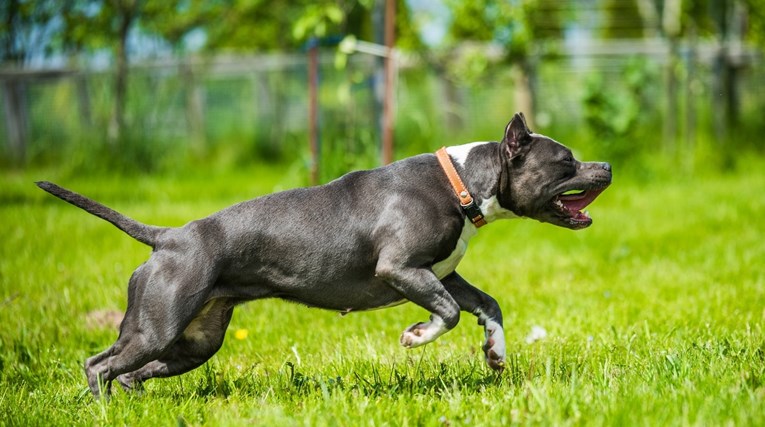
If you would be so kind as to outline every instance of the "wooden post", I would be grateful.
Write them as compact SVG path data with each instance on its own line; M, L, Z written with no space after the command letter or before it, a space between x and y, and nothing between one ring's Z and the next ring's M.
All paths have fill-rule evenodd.
M697 119L697 103L696 99L697 95L695 85L697 77L698 41L697 30L695 24L691 22L688 29L688 50L686 67L685 90L685 153L684 157L686 164L686 169L690 171L694 165L693 161L696 147Z
M190 136L192 150L199 154L203 153L205 148L204 103L202 89L198 83L194 71L192 62L187 59L181 59L179 62L181 78L185 87L185 113L187 124L187 130Z
M676 68L680 62L680 21L682 9L681 0L665 0L664 5L662 22L662 26L668 42L669 50L665 72L666 110L664 116L664 144L666 149L673 155L675 155L679 112L678 114L679 106L678 98L679 88L679 80L677 76Z
M310 173L312 186L319 183L319 163L320 159L319 142L318 115L318 63L319 43L317 39L314 39L309 42L309 77L309 139L311 155Z
M24 163L26 155L26 147L28 139L28 116L26 90L26 83L21 79L14 79L12 78L3 82L3 97L6 128L10 152L15 164L20 165Z
M74 77L75 84L78 102L78 108L80 119L80 124L83 129L90 131L93 126L89 91L88 88L88 79L90 76L82 72L77 72Z
M394 86L395 70L396 66L393 47L395 42L395 26L396 0L386 0L385 11L385 45L387 48L387 55L385 59L385 90L383 110L383 127L382 156L383 164L390 164L393 160L393 132L394 116L395 112L393 103L395 94Z

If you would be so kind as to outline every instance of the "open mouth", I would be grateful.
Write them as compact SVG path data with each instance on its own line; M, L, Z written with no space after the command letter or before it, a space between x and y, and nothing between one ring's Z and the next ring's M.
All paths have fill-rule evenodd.
M594 201L600 193L604 191L605 187L601 188L586 190L580 190L576 189L567 191L557 196L553 199L553 203L559 212L565 215L573 226L580 227L587 227L593 222L588 213L584 208Z

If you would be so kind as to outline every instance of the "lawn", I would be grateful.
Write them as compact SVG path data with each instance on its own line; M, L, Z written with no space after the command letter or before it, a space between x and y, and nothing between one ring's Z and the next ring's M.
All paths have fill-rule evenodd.
M744 161L736 173L643 179L621 177L617 169L614 184L589 209L596 223L589 229L575 232L532 221L508 220L482 229L458 269L466 278L495 297L504 309L509 354L506 372L499 377L484 366L480 349L484 334L472 316L464 312L461 324L434 343L411 351L398 346L398 336L406 326L427 318L427 312L413 305L345 316L275 300L251 302L236 309L223 349L205 366L176 378L151 380L141 396L116 390L111 401L93 401L80 366L87 357L106 348L117 337L112 314L125 309L127 281L133 269L149 256L149 249L104 222L41 192L32 181L57 178L55 173L33 172L0 175L0 425L388 425L431 426L536 424L551 425L765 425L765 229L765 159ZM213 175L79 178L58 179L59 184L88 195L138 220L159 225L180 225L241 200L292 185L279 166L257 166L253 170ZM547 335L535 341L530 332L542 328Z

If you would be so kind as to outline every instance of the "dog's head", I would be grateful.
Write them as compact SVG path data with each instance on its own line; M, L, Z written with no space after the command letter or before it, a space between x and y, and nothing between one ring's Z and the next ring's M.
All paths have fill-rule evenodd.
M548 137L533 133L528 128L523 115L517 112L506 127L502 143L503 171L498 200L501 205L519 215L571 229L582 229L592 224L592 220L584 209L588 205L603 191L610 185L612 176L610 164L606 163L577 161L568 148Z

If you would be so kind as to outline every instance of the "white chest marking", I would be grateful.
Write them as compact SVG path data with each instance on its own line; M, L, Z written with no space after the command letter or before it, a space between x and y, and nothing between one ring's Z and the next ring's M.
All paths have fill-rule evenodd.
M433 265L432 270L439 280L454 272L457 266L467 251L468 243L471 238L477 234L477 229L467 218L465 224L454 250L447 258Z
M520 217L510 210L503 208L499 203L495 194L489 198L484 200L483 200L479 206L488 224L499 219L511 219L518 218Z

